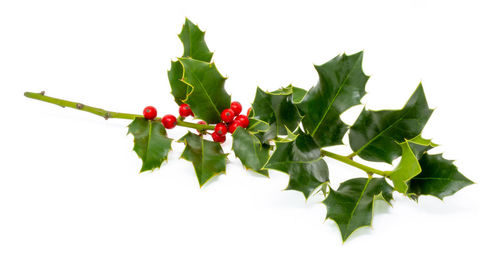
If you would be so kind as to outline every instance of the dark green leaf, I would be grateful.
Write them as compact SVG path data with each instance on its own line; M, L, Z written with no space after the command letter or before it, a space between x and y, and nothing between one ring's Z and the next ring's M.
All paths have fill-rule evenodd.
M204 39L205 32L201 31L197 25L193 24L187 17L179 37L183 43L184 49L183 57L189 57L201 61L210 62L211 59L214 52L210 52Z
M270 128L269 124L263 121L252 118L249 118L249 125L247 128L248 131L252 133L264 132L268 130Z
M200 187L202 187L208 180L217 175L225 172L226 166L226 158L227 154L224 153L219 143L214 142L203 139L201 136L189 132L178 141L184 142L186 146L181 156L181 157L193 163Z
M314 141L312 137L301 132L296 138L295 140L288 142L276 142L276 149L266 165L265 168L272 169L284 172L290 175L290 179L287 190L296 190L302 192L306 198L319 186L329 180L329 173L327 165L321 156L320 149Z
M303 124L304 128L316 141L320 147L342 144L342 139L348 128L340 118L341 113L355 105L360 104L360 99L365 95L365 87L368 77L363 73L362 64L363 52L360 52L350 56L342 54L322 65L315 67L319 75L319 81L317 85L309 90L298 106L300 110L304 115Z
M287 129L294 131L300 122L301 117L296 106L293 104L292 97L294 87L289 86L272 92L265 92L258 87L257 90L253 104L252 103L253 118L266 122L270 126L263 136L265 141L271 140L275 138L279 135L287 135Z
M209 123L216 123L220 122L220 113L225 109L230 108L231 98L225 90L224 87L225 78L219 73L214 64L188 58L179 58L180 61L184 69L183 82L188 85L188 94L185 103L189 104L195 116Z
M423 90L421 83L402 110L394 110L372 111L364 109L350 130L349 135L350 144L353 151L362 158L369 161L373 161L390 163L396 158L401 155L401 148L398 143L400 143L407 139L413 138L420 134L430 116L433 110L429 109Z
M365 226L370 226L372 221L372 213L374 201L380 195L385 201L390 202L392 199L392 187L386 182L384 178L355 178L342 183L336 191L331 190L328 196L323 202L327 208L327 218L333 219L338 225L344 242L356 229Z
M233 145L232 147L236 156L240 159L244 166L268 177L268 171L263 169L264 164L269 160L269 155L270 145L262 145L259 139L253 135L244 128L238 127L232 135L233 139Z
M134 150L142 160L143 164L140 172L151 170L155 168L159 168L163 162L167 160L168 153L171 149L171 144L172 140L166 137L166 131L163 125L156 121L152 121L141 118L135 118L129 126L128 133L131 133L134 137Z
M460 173L452 161L443 158L442 154L431 155L424 153L419 161L422 171L420 174L413 178L408 183L409 187L408 194L413 196L415 200L421 195L431 195L440 199L452 195L464 187L474 183Z
M169 83L170 83L172 95L174 96L175 102L179 105L183 104L187 94L188 85L181 81L183 72L183 68L181 63L178 61L172 61L170 70L168 72Z
M208 48L204 39L204 33L187 18L179 36L184 46L184 52L183 57L188 57L202 61L210 62L213 54ZM179 61L172 61L170 70L168 72L168 76L173 95L177 104L179 105L183 104L187 94L188 86L180 80L183 78L183 67Z
M420 136L422 135L418 135L418 136L408 141L410 144L410 146L417 159L420 159L422 155L431 149L438 146L438 145L434 143L429 139L425 139Z

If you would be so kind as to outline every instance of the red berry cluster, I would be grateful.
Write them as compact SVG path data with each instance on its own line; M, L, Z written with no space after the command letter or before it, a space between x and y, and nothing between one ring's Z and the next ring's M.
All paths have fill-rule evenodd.
M221 118L222 122L217 124L214 131L212 135L213 140L217 142L224 142L226 138L225 136L228 131L232 134L236 129L237 127L241 127L245 128L248 127L249 123L248 117L244 115L239 115L242 110L242 105L238 102L232 102L230 108L223 110L221 114Z
M248 117L245 115L240 115L242 108L241 104L238 102L232 102L230 108L223 110L221 114L221 120L223 121L215 125L214 131L211 135L214 141L222 143L226 141L226 135L228 131L232 134L236 129L237 127L241 127L245 128L248 127L249 123ZM174 128L177 124L177 119L174 115L168 114L161 119L162 123L166 129L170 129ZM145 119L152 120L156 118L157 114L157 110L152 106L148 106L144 108L143 114ZM188 104L182 104L179 108L179 113L182 119L189 116L194 116L193 112ZM199 121L198 124L207 125L206 121ZM250 112L251 108L247 112L247 116Z

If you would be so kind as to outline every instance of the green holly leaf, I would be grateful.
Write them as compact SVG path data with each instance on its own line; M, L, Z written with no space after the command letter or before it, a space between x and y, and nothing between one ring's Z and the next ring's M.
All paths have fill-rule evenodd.
M389 174L389 178L393 181L395 190L396 190L406 195L408 188L407 182L411 179L416 176L422 171L419 162L420 157L430 149L437 146L437 144L432 143L431 140L425 139L420 135L410 140L405 140L405 142L399 144L402 150L402 156L400 161L397 167Z
M319 81L317 85L308 91L305 96L298 105L301 112L304 116L302 123L304 128L316 141L320 147L342 144L342 139L349 127L340 119L340 115L349 108L360 103L361 98L365 95L365 85L368 79L362 69L362 65L363 51L349 56L344 54L338 56L324 64L315 67L319 75Z
M189 132L178 141L185 143L185 148L180 158L182 158L192 162L197 176L200 187L202 187L208 180L217 175L225 172L226 166L226 158L227 154L224 153L219 143L214 142L203 139L201 136Z
M307 91L303 89L289 85L289 87L292 87L292 100L294 104L296 104L300 103L307 93Z
M268 130L270 127L268 123L257 119L251 118L249 120L249 125L247 128L248 131L252 133L264 132Z
M183 68L181 63L179 62L181 61L171 61L171 67L169 71L168 72L168 77L171 89L171 92L174 97L176 103L179 105L183 104L187 94L188 85L181 81L183 72Z
M266 92L258 88L252 106L253 118L263 121L269 124L269 129L264 133L263 137L264 141L272 140L279 135L287 135L287 128L293 131L297 128L299 123L300 123L301 117L297 108L293 102L293 89L299 89L289 86L272 92Z
M327 218L334 220L338 225L342 236L343 242L357 229L364 226L371 226L374 200L381 196L387 202L391 202L393 189L383 178L354 178L342 183L336 191L331 190L327 197L323 202L327 208Z
M287 135L286 136L282 136L275 138L275 141L278 142L287 142L294 141L300 133L294 133L287 128L285 127L287 131Z
M240 159L244 166L258 173L268 176L268 171L263 169L262 169L268 160L269 156L270 146L261 144L260 140L244 128L238 127L234 132L232 136L233 138L233 143L232 147L236 156Z
M166 131L163 125L157 121L147 120L143 118L135 118L129 126L128 133L131 133L134 137L134 147L133 149L142 160L143 164L140 172L151 170L155 168L159 168L163 162L167 160L168 153L171 149L171 145L172 139L167 138Z
M312 137L299 131L299 134L295 140L287 142L276 142L276 149L266 165L265 168L272 169L284 172L290 175L289 183L286 189L289 190L296 190L302 192L306 198L320 185L329 181L329 171L326 163L322 158L320 149Z
M473 182L460 173L452 161L443 158L442 154L431 155L424 153L419 160L422 172L408 182L409 188L408 193L415 201L421 195L431 195L440 199L452 195L464 187L473 184Z
M194 25L187 17L185 23L183 26L181 33L178 35L184 46L184 52L183 57L189 57L201 61L210 62L213 54L208 48L204 39L205 32L201 31L198 26ZM172 61L170 70L168 72L169 81L173 95L177 104L180 105L184 103L188 90L188 86L180 80L183 78L183 69L181 63L178 61Z
M201 119L209 123L216 123L220 122L220 115L223 109L230 108L231 98L224 88L224 83L226 79L219 73L214 64L188 58L178 58L184 70L182 81L188 85L188 94L184 102L190 105L191 109L196 117Z
M410 142L406 141L400 144L402 151L402 157L397 167L389 174L389 178L393 181L394 189L404 194L406 193L408 188L407 183L410 179L416 176L421 172L421 168L419 164L418 160L411 148Z
M417 159L420 159L422 155L432 148L439 146L439 145L434 143L429 139L425 139L420 136L422 135L418 135L418 136L410 140L406 140L408 141L413 153L414 153Z
M184 47L183 57L189 57L201 61L210 62L214 53L209 50L204 38L205 32L201 31L199 27L186 18L185 24L183 26L181 33L178 35L182 42Z
M413 138L420 134L426 123L433 111L428 106L423 89L421 83L402 110L392 110L372 111L364 109L354 124L350 129L349 136L350 145L355 154L368 161L373 161L390 163L402 153L401 148L398 144L409 138Z

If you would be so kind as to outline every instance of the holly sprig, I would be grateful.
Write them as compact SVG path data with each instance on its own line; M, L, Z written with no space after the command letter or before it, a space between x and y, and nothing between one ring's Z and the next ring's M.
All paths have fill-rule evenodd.
M380 199L390 204L395 190L416 201L421 195L431 195L440 199L453 194L473 182L460 173L455 165L440 154L429 154L428 151L439 146L430 140L422 138L421 133L433 111L428 105L421 83L402 109L374 111L364 108L353 125L346 124L339 116L353 106L361 104L361 98L366 94L365 87L369 77L362 70L363 52L350 55L342 54L321 65L315 66L319 79L318 83L308 91L291 85L269 92L258 88L251 108L243 115L241 103L233 101L225 88L225 80L212 61L213 53L209 49L204 39L205 32L187 18L179 36L184 46L184 54L172 62L168 75L171 91L175 101L179 106L179 117L169 114L160 118L152 105L145 108L142 115L109 111L79 103L47 96L44 92L39 93L25 92L26 97L92 113L105 118L131 119L128 131L134 138L134 150L142 160L141 172L154 170L166 162L173 142L182 143L186 146L180 158L192 162L200 187L212 178L226 171L227 155L220 145L226 141L227 133L232 134L232 150L244 166L266 177L271 169L289 174L290 178L287 190L300 191L306 199L316 192L323 193L327 211L326 218L334 220L338 225L344 242L357 228L371 225L374 201ZM329 169L325 161L326 156L362 170L368 175L363 178L354 178L341 183L337 190L331 187ZM352 153L345 156L323 149L328 146L341 145L346 133ZM167 130L179 126L194 129L176 141L168 137ZM384 171L371 167L363 161L392 163L400 158L393 170ZM200 119L197 123L185 120L188 118Z

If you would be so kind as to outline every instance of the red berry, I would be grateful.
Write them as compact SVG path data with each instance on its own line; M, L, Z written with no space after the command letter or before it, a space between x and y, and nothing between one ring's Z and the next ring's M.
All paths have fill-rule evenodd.
M236 120L232 122L231 122L228 129L231 134L235 133L234 132L237 128L238 127L242 127L242 126L241 122L240 122Z
M166 114L162 119L162 124L163 124L165 128L170 129L174 128L177 124L177 120L176 117L170 114Z
M229 123L234 120L235 115L233 110L231 109L224 109L221 114L221 118L224 122Z
M236 121L240 122L242 127L245 128L247 128L249 124L249 121L247 116L243 115L239 115L235 118L235 122Z
M240 103L238 102L232 102L230 106L230 110L231 108L236 116L237 115L241 113L242 109L242 107Z
M216 124L216 125L214 129L214 133L217 133L217 135L222 136L226 135L227 131L227 126L223 123L220 123Z
M157 110L152 106L148 106L144 108L143 113L145 119L152 120L157 117Z
M179 113L181 117L183 117L194 116L192 110L191 110L189 105L187 104L183 104L181 105L180 105L179 109Z
M247 111L247 116L250 116L250 111L251 113L252 108L249 108Z
M202 121L198 121L197 123L203 125L207 125L207 123L205 121L201 120ZM200 134L204 133L202 134L206 133L203 131L203 132L197 129L197 130Z
M226 138L226 136L224 135L220 136L222 135L219 135L215 132L211 134L213 141L221 143L225 142Z

